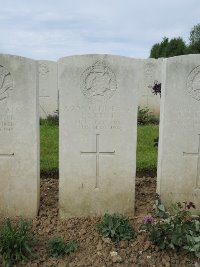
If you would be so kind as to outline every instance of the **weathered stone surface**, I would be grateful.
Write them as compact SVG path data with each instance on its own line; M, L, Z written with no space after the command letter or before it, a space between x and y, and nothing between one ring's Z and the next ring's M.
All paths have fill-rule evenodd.
M2 217L7 216L15 216L32 217L37 214L39 202L39 133L38 106L37 65L35 61L22 57L6 55L0 55L0 173L0 214Z
M138 61L124 57L105 55L86 55L84 56L73 56L60 59L58 68L60 100L59 104L60 126L59 146L60 150L60 173L59 196L60 216L63 218L77 216L86 216L92 214L102 214L106 212L114 212L127 213L134 212L136 153L137 119L137 92L138 85L136 81Z
M58 110L58 98L57 77L57 62L50 61L46 60L41 60L39 61L38 62L39 82L39 98L40 112L40 116L41 118L45 118L49 115L56 115L56 111Z
M160 195L163 202L168 205L172 202L181 201L194 202L197 207L196 212L200 212L200 55L189 55L170 58L165 61L165 67L162 85L161 108L161 115L159 145L158 168L158 181L157 190Z
M158 115L160 114L160 96L158 95L154 95L151 90L150 86L153 86L155 81L161 82L162 76L162 67L163 59L144 59L146 60L141 60L141 69L139 74L138 72L138 79L140 79L139 84L139 106L142 108L148 108L153 114Z

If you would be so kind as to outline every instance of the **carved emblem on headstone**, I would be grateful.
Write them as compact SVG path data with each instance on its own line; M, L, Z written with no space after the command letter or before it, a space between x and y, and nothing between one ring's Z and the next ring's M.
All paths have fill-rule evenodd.
M13 81L11 75L11 74L4 66L0 65L0 101L2 101L8 98L11 90L13 90Z
M115 75L113 71L102 61L97 61L97 62L83 72L81 76L81 88L83 93L88 99L93 100L105 100L111 98L115 92L117 88L117 84Z
M187 82L187 89L192 98L193 98L199 101L200 99L200 66L197 66L196 68L191 71L188 77Z
M41 76L45 76L49 71L49 69L45 63L41 63L40 65L39 63L39 73Z

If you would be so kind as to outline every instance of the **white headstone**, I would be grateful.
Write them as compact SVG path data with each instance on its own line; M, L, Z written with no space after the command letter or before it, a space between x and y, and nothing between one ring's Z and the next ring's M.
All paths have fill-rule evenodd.
M138 79L140 76L139 89L139 96L140 94L139 101L139 106L142 108L148 108L150 112L151 112L156 115L160 115L160 96L158 95L154 95L150 86L153 86L156 81L160 84L162 77L162 65L163 59L144 59L146 60L141 60L141 71L139 74Z
M57 114L58 106L58 98L57 77L57 62L50 61L44 60L40 60L39 62L38 60L39 80L39 96L40 112L40 116L41 118L45 118L49 116L49 115L53 116Z
M161 114L159 147L158 168L158 180L157 191L160 195L163 202L167 205L179 201L194 202L197 207L196 211L200 212L200 55L188 55L186 56L182 56L170 58L165 61L165 68L162 86L161 105Z
M37 215L39 200L39 131L38 106L37 64L35 61L22 57L6 55L0 55L0 186L0 215L3 217L8 216L12 217L14 216L33 217Z
M59 77L60 107L59 111L60 119L60 137L59 135L60 161L59 199L60 215L63 218L77 216L86 216L92 214L102 214L106 212L118 212L126 214L134 212L136 157L137 115L137 98L136 94L137 86L136 82L137 72L137 60L117 56L103 55L87 55L83 56L75 56L63 58L59 60Z

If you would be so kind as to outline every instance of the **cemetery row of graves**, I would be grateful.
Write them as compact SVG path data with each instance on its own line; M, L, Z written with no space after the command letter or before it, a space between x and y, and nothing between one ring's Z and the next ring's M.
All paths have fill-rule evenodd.
M141 60L109 55L92 55L65 57L47 67L47 63L9 55L0 55L0 68L1 76L0 93L1 127L0 131L1 139L0 166L1 170L0 213L2 218L33 218L33 222L42 219L41 215L43 194L40 188L40 177L47 178L51 176L57 177L59 190L58 206L53 217L46 215L44 225L51 218L57 225L60 219L68 220L75 218L88 218L92 216L99 216L92 230L97 239L101 235L117 247L121 241L128 241L125 246L130 248L141 233L147 236L152 243L157 245L161 250L183 248L197 257L200 257L200 228L199 211L200 207L199 148L200 125L199 121L200 77L200 55L190 55L158 60ZM29 226L24 222L20 222L18 230L11 220L7 219L1 226L0 243L1 257L4 265L25 259L25 255L31 254L28 232ZM155 173L158 156L157 183L156 191L159 195L155 201L152 215L147 215L136 227L124 215L131 217L138 208L136 204L136 174ZM148 111L138 106L142 96L147 102L147 108L152 96L160 99L160 95L143 95L143 88L149 88L157 79L162 85L159 134L158 140L158 120L148 114L149 122L146 116ZM47 244L47 251L50 256L59 256L71 253L79 247L77 238L70 240L66 243L62 237L53 237L50 241L46 240L43 245ZM39 111L44 110L47 116L48 100L50 104L52 98L56 104L53 108L59 114L59 126L57 117L50 116L48 120L43 119L39 120ZM123 266L130 264L126 258L123 262L115 250L111 257ZM41 94L41 86L57 89L52 93L48 92ZM34 235L39 234L39 225ZM195 258L191 258L188 262L193 263ZM158 148L154 143L158 141Z
M198 241L194 242L193 239L198 239L199 233L198 226L200 221L195 218L192 221L188 220L191 216L190 212L194 207L192 203L173 205L170 210L172 217L159 200L154 200L154 210L151 210L151 214L139 216L138 225L136 226L135 221L137 217L127 217L117 214L105 214L102 218L98 218L95 222L90 222L90 226L101 241L101 236L106 245L110 247L110 254L106 256L108 259L108 267L114 263L124 266L128 266L136 260L130 257L129 261L122 257L121 246L126 242L126 248L122 249L127 250L141 238L143 234L148 233L148 240L151 240L152 244L156 244L160 251L173 248L176 249L184 246L186 251L194 251L197 257L199 257ZM68 266L66 262L71 263L78 256L74 256L85 246L85 241L81 240L80 236L68 234L67 239L62 231L58 234L57 229L49 233L48 228L48 234L45 240L42 244L42 249L46 251L46 257L42 262L40 252L36 249L39 245L39 250L41 250L41 234L38 230L33 232L32 224L35 225L39 223L22 220L13 223L10 219L6 219L1 225L0 234L0 243L2 259L4 265L18 263L22 262L24 265L31 266L37 262L41 267L43 263L51 262L52 266L57 266L62 262L64 266ZM50 177L54 175L54 180L57 180L58 154L58 123L50 117L46 120L42 120L40 128L41 132L41 163L44 160L41 170L43 169L43 174L40 179L45 179L45 174ZM158 125L144 122L144 125L138 125L138 151L137 155L146 153L146 157L143 162L137 157L137 164L139 164L139 170L148 170L147 166L150 166L149 171L154 167L156 162L157 148L154 147L154 140L158 133ZM157 260L153 259L152 252L148 251L148 257L144 255L143 259L139 259L135 263L143 262L144 265L154 263L160 264L159 253L157 252ZM183 266L190 266L197 261L192 253L189 257L187 253L187 259L181 263L179 259L175 261L178 262ZM85 257L80 261L82 265L75 264L74 266L85 266ZM99 266L100 262L93 259L92 266ZM97 241L98 252L101 253L101 246ZM190 231L190 240L186 238L185 234ZM149 241L143 244L150 250ZM183 253L178 257L184 259ZM44 159L48 157L48 165ZM55 190L53 190L52 194L56 194ZM67 229L67 224L63 227ZM171 260L173 263L173 255ZM79 224L79 231L81 227ZM180 232L180 225L182 229ZM167 237L166 241L164 237Z
M122 257L123 250L127 250L141 239L146 232L149 233L148 239L155 243L160 250L172 248L176 249L188 245L187 251L194 251L197 257L199 257L198 241L193 243L193 238L198 238L199 234L198 226L199 222L196 217L193 221L188 220L191 216L190 211L195 207L190 203L182 205L175 205L171 207L172 216L165 210L163 205L158 200L154 199L154 210L151 211L153 215L139 216L138 225L136 226L135 221L137 217L133 218L128 218L118 214L106 214L102 219L98 218L95 222L88 222L101 241L102 237L106 245L110 247L110 254L106 255L108 267L114 263L129 267L130 264L143 262L145 266L157 262L158 266L161 266L159 257L162 257L164 263L169 262L157 252L157 260L153 258L148 241L141 246L148 248L148 252L144 252L142 257L136 261L136 254L134 258L130 256L127 262L126 257ZM46 251L46 258L40 261L41 241L40 242L41 234L38 230L33 232L32 224L37 225L39 220L36 222L25 221L13 222L8 219L1 225L0 236L0 247L2 246L3 265L24 262L23 265L31 266L37 262L41 267L43 263L49 262L54 266L59 266L62 262L64 266L68 266L67 263L72 263L76 256L85 244L85 240L81 240L80 236L68 234L67 238L62 230L58 235L57 228L49 234L49 230L47 226L44 228L48 229L48 234L45 240L42 244L42 249ZM42 120L40 128L41 132L41 169L44 172L40 179L45 179L45 174L50 177L54 175L54 180L57 180L58 154L58 121L50 117L46 120ZM157 148L154 147L154 140L158 133L158 125L149 123L145 120L143 125L138 125L138 155L146 154L146 158L142 161L137 155L138 170L151 171L151 167L154 167L156 162ZM184 260L185 255L179 253L178 261L171 256L171 262L178 263L183 266L191 266L196 260L192 254ZM98 242L92 246L97 246L98 254L102 253L102 247ZM194 231L190 235L190 243L185 237L186 231ZM79 261L82 265L75 264L74 266L84 266L86 258L82 257ZM99 260L93 259L92 266L99 266ZM142 251L140 247L134 246L135 250ZM182 226L182 231L180 231L180 224L185 224ZM143 181L148 184L148 178ZM125 249L123 242L127 242ZM53 189L52 194L57 194ZM156 224L159 220L163 223ZM111 223L114 228L109 228ZM44 159L46 158L48 159L48 164ZM67 229L67 224L63 227ZM71 227L74 228L74 222ZM18 247L14 248L17 243ZM52 216L48 214L48 218ZM20 253L17 249L20 248ZM149 254L146 257L145 253ZM48 190L50 185L48 183ZM81 227L79 224L79 231ZM23 236L23 243L21 241ZM162 233L161 237L158 236Z

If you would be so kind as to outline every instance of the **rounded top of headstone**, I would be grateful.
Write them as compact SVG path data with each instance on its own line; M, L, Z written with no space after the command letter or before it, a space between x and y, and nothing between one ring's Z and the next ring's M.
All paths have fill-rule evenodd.
M81 89L83 93L88 99L93 101L93 100L97 101L106 100L112 97L116 90L117 90L117 86L116 77L112 69L106 65L105 61L97 60L93 65L89 67L82 73L81 78Z
M189 75L187 81L187 89L192 98L196 99L196 100L200 101L200 66L198 66L192 70Z

